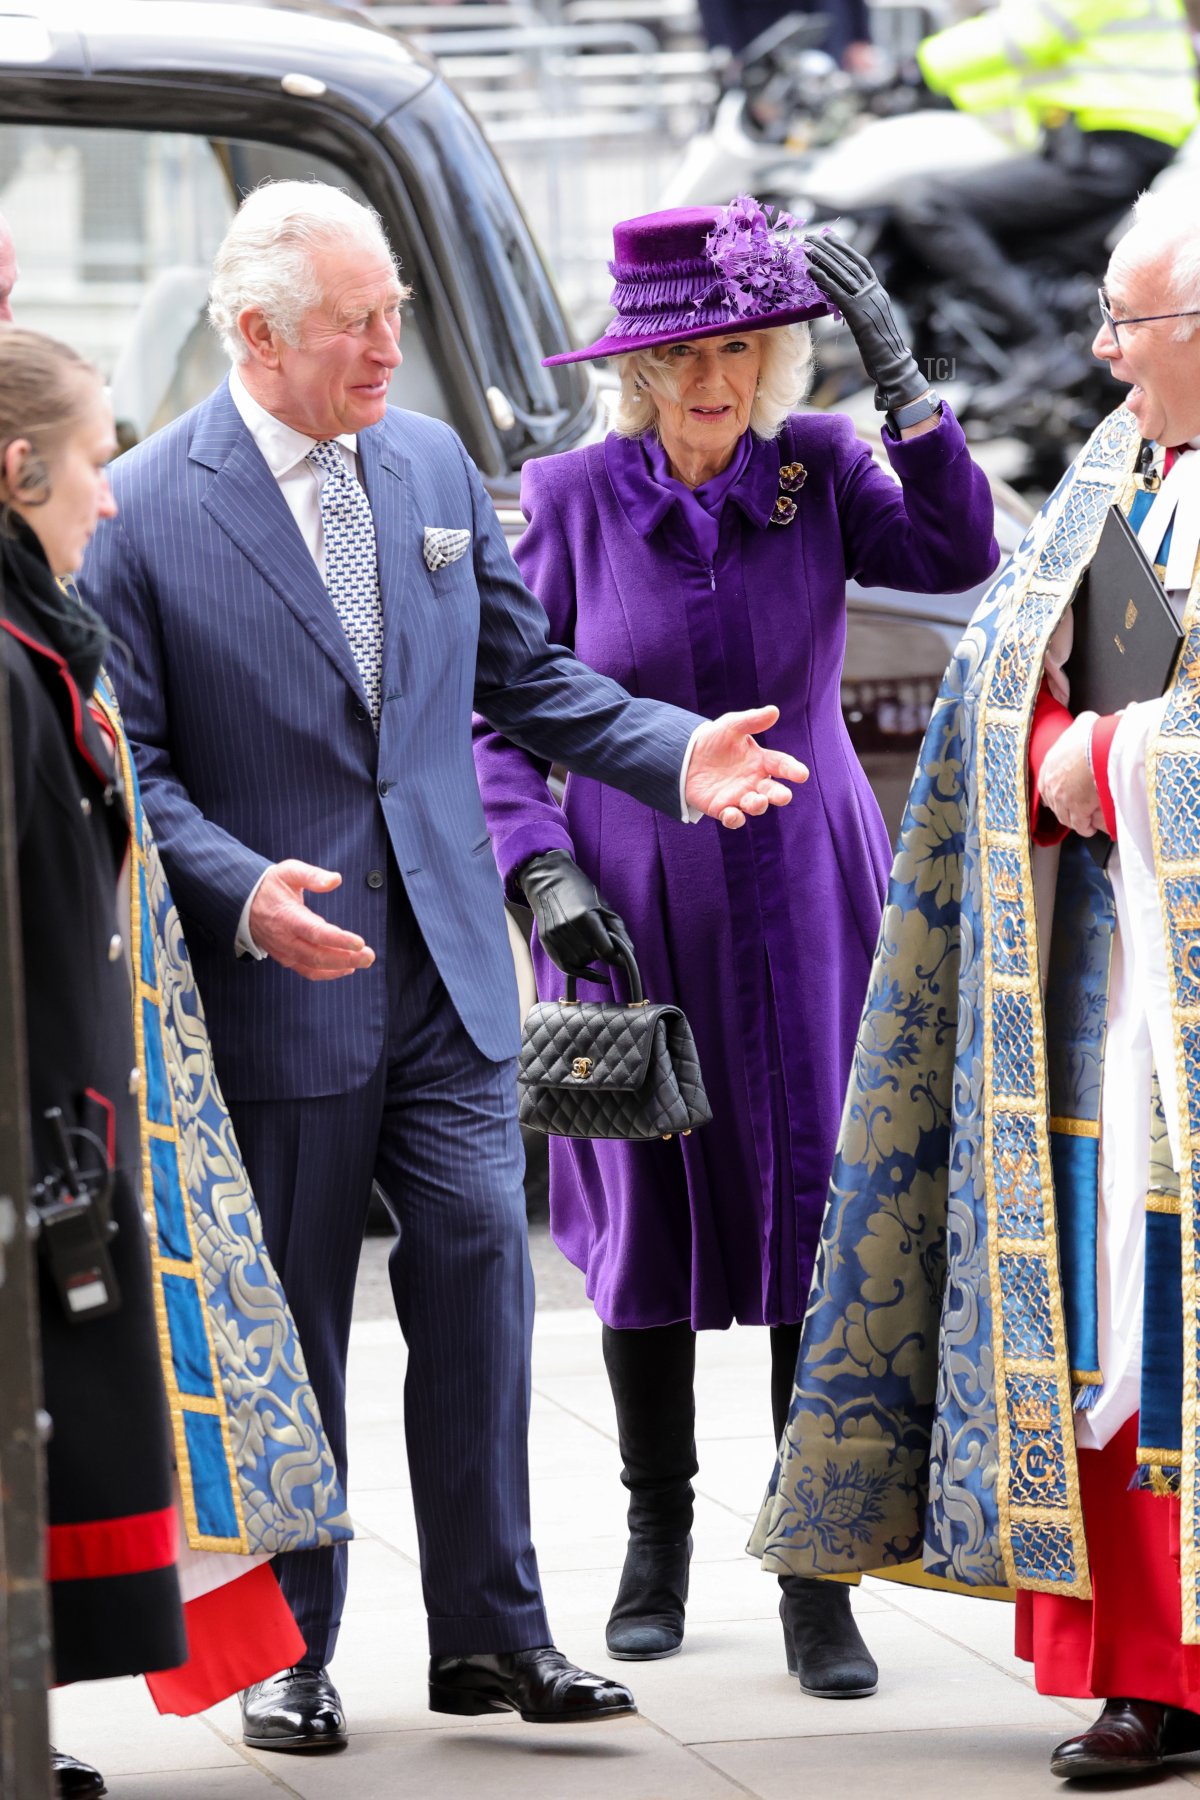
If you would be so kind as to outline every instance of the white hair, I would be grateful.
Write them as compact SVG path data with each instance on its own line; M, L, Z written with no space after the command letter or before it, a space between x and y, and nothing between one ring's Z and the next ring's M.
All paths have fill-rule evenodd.
M1200 312L1200 199L1190 181L1186 187L1180 181L1159 192L1145 191L1138 199L1133 210L1133 225L1116 247L1126 259L1146 264L1165 256L1169 258L1170 282L1160 301L1162 311ZM1200 325L1200 318L1181 318L1175 321L1171 335L1177 342L1190 340Z
M250 353L237 321L246 308L259 309L270 326L290 344L298 343L302 318L320 304L323 297L315 275L315 259L321 251L349 245L379 254L399 274L379 215L340 188L317 181L277 180L265 182L245 196L216 254L207 313L233 363L243 363Z
M761 340L759 382L749 420L750 431L762 439L774 438L808 391L812 369L811 335L806 322L757 329L752 334ZM670 345L629 352L615 359L622 389L613 411L613 429L624 437L641 437L655 427L658 415L658 395L678 399L678 377L669 354ZM736 331L721 335L736 336Z

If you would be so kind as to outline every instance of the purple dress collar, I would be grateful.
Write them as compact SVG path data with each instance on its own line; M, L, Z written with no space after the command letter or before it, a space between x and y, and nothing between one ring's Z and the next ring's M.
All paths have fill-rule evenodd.
M716 553L721 513L726 498L732 499L751 522L763 529L768 525L779 487L779 451L776 442L757 439L748 430L739 440L729 464L720 474L693 491L669 474L666 453L655 435L633 440L611 432L604 443L605 465L616 497L629 524L640 537L649 538L672 508L677 507L707 564L712 564Z

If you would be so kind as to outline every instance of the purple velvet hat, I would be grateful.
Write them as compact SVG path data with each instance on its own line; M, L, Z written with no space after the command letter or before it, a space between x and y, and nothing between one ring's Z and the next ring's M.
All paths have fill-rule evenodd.
M750 196L739 196L726 207L677 208L621 222L614 228L614 260L608 265L616 283L610 300L617 314L599 340L584 348L543 359L545 366L603 358L690 339L772 327L805 320L833 310L808 270L795 219L782 211L773 220Z

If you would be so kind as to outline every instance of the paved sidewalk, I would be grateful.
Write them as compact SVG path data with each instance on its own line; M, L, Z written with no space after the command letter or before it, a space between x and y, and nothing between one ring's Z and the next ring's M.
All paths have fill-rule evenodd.
M574 1660L631 1681L641 1710L637 1718L582 1730L528 1727L515 1718L458 1721L425 1709L426 1654L415 1537L402 1432L403 1345L383 1303L385 1243L369 1239L352 1341L349 1382L354 1514L360 1536L351 1546L349 1607L334 1671L354 1732L347 1751L318 1759L255 1753L241 1747L236 1702L191 1721L158 1717L142 1682L124 1681L74 1687L52 1696L54 1742L102 1767L115 1800L504 1800L795 1800L849 1785L875 1800L1012 1799L1073 1793L1047 1773L1048 1750L1096 1708L1039 1697L1011 1652L1012 1608L867 1582L854 1601L881 1671L880 1693L866 1701L834 1703L807 1699L785 1672L775 1587L742 1552L770 1465L766 1333L703 1334L698 1354L699 1478L691 1595L684 1654L654 1665L615 1664L606 1657L602 1632L624 1550L624 1512L612 1414L594 1315L559 1286L567 1306L540 1314L535 1335L532 1455L534 1527L551 1619L559 1644ZM1162 1793L1200 1786L1200 1759L1190 1759L1152 1784Z

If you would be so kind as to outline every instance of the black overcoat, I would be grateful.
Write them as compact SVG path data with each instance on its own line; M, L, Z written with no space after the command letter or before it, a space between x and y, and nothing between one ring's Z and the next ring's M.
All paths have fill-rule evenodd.
M32 535L0 536L0 649L7 671L12 738L34 1180L43 1179L58 1160L44 1114L57 1105L69 1125L89 1129L104 1143L115 1164L113 1259L123 1298L119 1312L84 1323L71 1323L40 1256L39 1283L45 1403L54 1427L48 1448L49 1546L56 1680L65 1682L175 1667L187 1658L177 1575L169 1429L155 1325L148 1246L141 1215L139 1118L129 970L117 917L117 883L129 845L129 827L112 746L67 660L71 637L58 629L54 610L72 605L57 589Z

